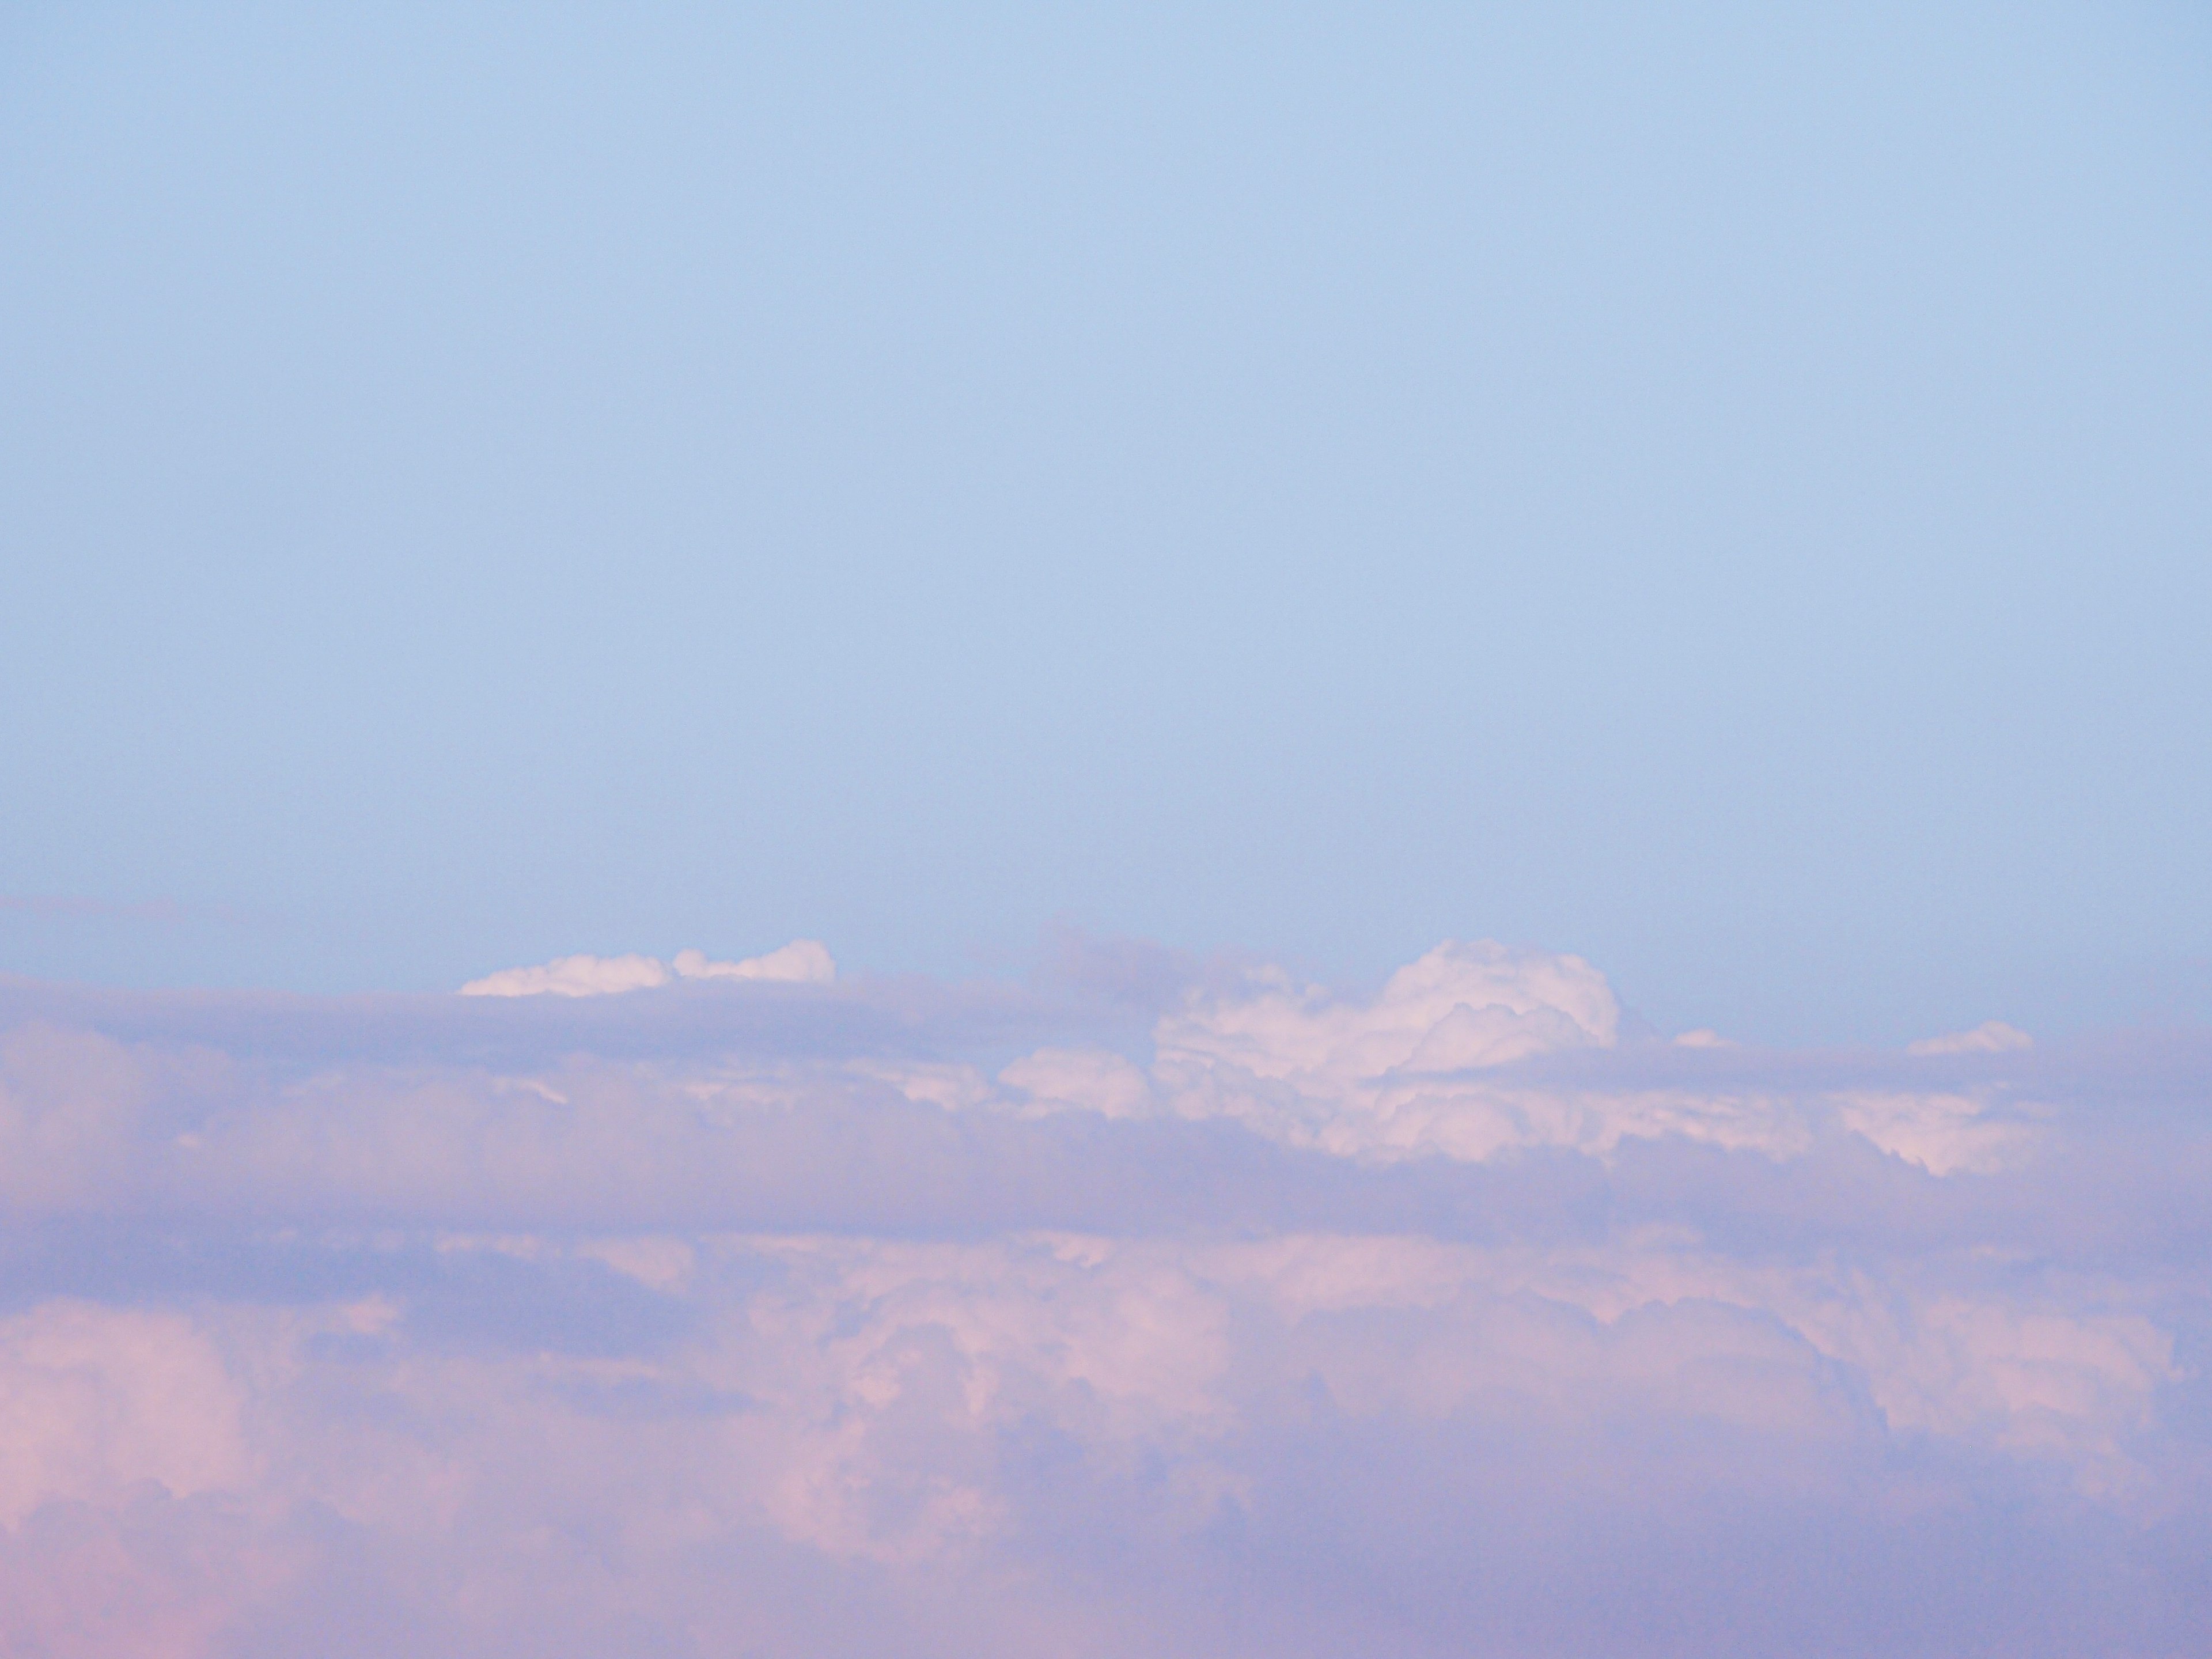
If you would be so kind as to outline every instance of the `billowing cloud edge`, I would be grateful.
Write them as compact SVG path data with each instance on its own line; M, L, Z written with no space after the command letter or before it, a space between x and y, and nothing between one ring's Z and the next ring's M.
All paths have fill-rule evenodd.
M672 978L828 983L836 979L836 964L826 947L816 940L798 939L772 952L737 961L714 961L694 948L679 951L670 964L637 953L605 958L584 953L560 957L541 965L506 969L464 983L459 994L466 996L510 997L550 995L574 998L617 994L666 985Z

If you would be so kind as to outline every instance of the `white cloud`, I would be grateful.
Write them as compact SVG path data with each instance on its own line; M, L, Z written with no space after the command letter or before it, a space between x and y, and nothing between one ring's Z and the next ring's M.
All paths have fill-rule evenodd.
M797 939L773 952L735 962L712 961L698 950L687 950L678 953L673 963L677 975L690 978L728 978L829 983L836 979L836 963L826 947L817 940Z
M2028 1034L2003 1022L1990 1020L1970 1030L1915 1041L1907 1045L1907 1052L1916 1056L2003 1052L2033 1048L2033 1040Z
M1532 1055L1615 1044L1620 1012L1605 977L1580 959L1484 943L1444 943L1395 974L1373 998L1345 998L1267 969L1225 991L1195 989L1157 1026L1155 1076L1162 1095L1185 1116L1234 1115L1279 1139L1341 1152L1442 1148L1476 1157L1501 1146L1549 1138L1475 1073Z
M1485 940L1471 944L1445 942L1391 976L1379 994L1369 999L1340 997L1318 986L1300 986L1279 969L1257 970L1230 992L1191 992L1182 1009L1163 1019L1156 1036L1164 1058L1239 1067L1258 1078L1287 1081L1333 1095L1368 1089L1393 1073L1433 1073L1480 1067L1562 1048L1611 1045L1616 1039L1620 1010L1604 976L1577 957L1517 951Z
M2025 1157L2040 1140L2036 1121L1984 1094L1850 1089L1795 1097L1761 1090L1534 1085L1498 1070L1530 1057L1616 1046L1620 1012L1604 976L1579 958L1449 941L1395 974L1374 997L1342 997L1266 968L1224 988L1195 988L1157 1024L1150 1074L1120 1055L1097 1049L1042 1048L1001 1070L999 1081L1036 1108L1078 1108L1121 1118L1166 1111L1190 1118L1230 1117L1281 1142L1353 1156L1394 1158L1437 1153L1476 1161L1531 1146L1609 1154L1627 1139L1677 1136L1784 1157L1802 1152L1830 1121L1936 1174L1995 1170ZM2026 1036L1995 1023L1942 1042L1941 1053L1995 1053L2026 1045ZM1707 1030L1674 1038L1675 1048L1728 1050L1736 1047ZM915 1079L902 1085L913 1098L952 1102ZM967 1098L984 1100L978 1079Z
M511 997L543 994L584 997L620 994L665 985L672 980L670 967L653 957L635 954L612 957L578 955L562 957L543 965L502 970L463 985L461 995ZM836 979L835 962L819 941L799 939L763 956L732 962L711 960L696 949L679 951L672 963L675 977L825 982Z
M1739 1046L1710 1028L1698 1028L1681 1032L1671 1040L1676 1046L1691 1048L1725 1048Z
M461 988L461 995L508 997L545 994L574 998L619 994L664 985L670 978L667 968L655 958L640 955L605 957L580 954L557 958L544 965L506 969L466 983Z
M1989 1173L2021 1160L2044 1139L2036 1122L1993 1112L1989 1098L1954 1092L1925 1093L1891 1091L1855 1091L1833 1097L1843 1123L1884 1151L1918 1164L1940 1176L1959 1172Z
M443 1205L471 1192L483 1206L589 1218L615 1199L641 1220L659 1204L705 1205L712 1194L802 1189L767 1184L763 1157L800 1158L801 1139L831 1134L825 1102L856 1103L882 1084L921 1109L1032 1119L1073 1114L1116 1121L1229 1121L1275 1144L1377 1164L1443 1156L1474 1164L1539 1147L1612 1158L1630 1144L1677 1139L1790 1159L1841 1131L1940 1176L2017 1167L2050 1142L2047 1110L1992 1082L1929 1091L1834 1079L1816 1090L1741 1075L1700 1085L1617 1049L1618 1008L1601 975L1581 961L1489 945L1445 945L1400 972L1373 996L1342 997L1267 969L1184 995L1156 1023L1150 1062L1094 1042L1048 1042L988 1070L929 1040L921 1053L765 1056L757 1063L655 1061L646 1073L576 1060L547 1070L337 1073L158 1130L143 1107L176 1065L100 1038L28 1027L0 1041L0 1194L49 1212L161 1191L328 1210ZM650 958L566 959L491 994L564 994L652 981ZM870 1132L886 1152L882 1180L962 1179L910 1115ZM815 972L828 959L805 941L750 964ZM1529 1071L1531 1061L1606 1059L1577 1080ZM825 1181L803 1189L833 1207L863 1188Z
M1039 1107L1074 1107L1095 1111L1107 1117L1142 1117L1156 1109L1156 1098L1152 1083L1145 1073L1124 1057L1103 1049L1044 1048L1007 1066L999 1075L999 1082L1029 1097Z

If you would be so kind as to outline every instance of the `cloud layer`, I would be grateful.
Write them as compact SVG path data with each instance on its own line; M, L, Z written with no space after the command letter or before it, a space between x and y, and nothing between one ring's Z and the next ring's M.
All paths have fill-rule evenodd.
M0 1650L76 1654L1337 1654L2197 1653L2212 1633L2212 1398L2203 1382L2212 1160L2203 1115L2212 1047L2189 1036L2042 1047L2000 1025L1888 1054L1796 1054L1635 1036L1601 974L1577 958L1446 943L1364 994L1127 946L1079 948L1030 988L834 981L826 951L803 943L746 963L568 957L465 999L176 998L0 986Z

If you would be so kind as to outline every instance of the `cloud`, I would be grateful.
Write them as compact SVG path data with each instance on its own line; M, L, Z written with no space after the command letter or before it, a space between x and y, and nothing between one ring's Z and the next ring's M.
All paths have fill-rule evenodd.
M1686 1048L1705 1048L1730 1047L1735 1045L1711 1028L1698 1028L1681 1032L1672 1039L1674 1043Z
M1978 1053L1996 1053L2033 1047L2033 1038L2027 1033L2001 1021L1991 1020L1972 1030L1914 1042L1907 1045L1907 1053L1916 1055L1938 1055Z
M999 1084L1030 1099L1038 1108L1068 1107L1091 1110L1109 1118L1147 1117L1158 1109L1158 1097L1148 1074L1127 1060L1109 1050L1046 1047L1014 1061L999 1073Z
M667 968L656 959L639 955L603 958L588 954L559 957L544 965L506 969L464 984L460 995L510 997L547 994L574 998L614 994L666 984L670 976Z
M1635 1040L1603 975L1577 958L1450 943L1364 993L1117 946L1097 971L1063 940L1063 966L1033 988L833 980L819 946L666 975L662 994L265 1000L0 987L0 1649L63 1654L1191 1654L2200 1652L2212 1627L2212 1419L2203 1387L2212 1156L2200 1115L2212 1043L2175 1037L1816 1055ZM614 961L519 971L599 985Z
M734 962L710 961L701 951L685 950L674 958L675 971L683 977L700 979L730 978L828 983L836 978L836 964L827 948L818 941L799 939L765 955Z
M1158 1033L1164 1054L1237 1067L1258 1078L1304 1082L1322 1093L1346 1094L1394 1073L1436 1073L1486 1066L1564 1048L1611 1045L1616 1041L1620 1009L1604 977L1577 957L1510 951L1492 942L1466 945L1447 942L1392 975L1377 995L1364 999L1340 997L1320 987L1298 985L1279 969L1258 969L1226 993L1192 992Z
M240 1486L252 1476L240 1418L241 1395L214 1346L181 1314L112 1310L58 1298L0 1325L0 1418L9 1431L0 1440L0 1523L14 1525L44 1504L58 1499L108 1499L143 1481L179 1496Z
M539 966L505 969L464 984L459 994L465 996L515 997L546 994L575 998L614 994L659 987L671 982L670 965L641 954L610 957L574 954ZM696 950L683 950L673 960L674 976L690 979L732 979L827 983L836 978L835 963L820 942L801 939L763 956L732 962L711 960Z
M1919 1164L1939 1176L1961 1171L1989 1173L2021 1158L2041 1139L2035 1121L1992 1112L1989 1097L1960 1093L1891 1091L1844 1091L1834 1097L1842 1124L1885 1151Z

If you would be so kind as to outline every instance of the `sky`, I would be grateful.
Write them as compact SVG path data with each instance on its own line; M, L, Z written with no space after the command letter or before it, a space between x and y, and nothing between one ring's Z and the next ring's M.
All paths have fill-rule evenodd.
M2212 24L2190 6L454 7L15 5L0 30L0 1647L58 1659L2199 1659L2212 1641Z
M2212 1019L2207 415L2212 378L2212 29L2183 5L1252 8L440 7L15 6L0 30L0 972L111 986L432 991L561 954L754 953L815 936L856 971L1021 974L1056 927L1276 958L1369 987L1443 937L1493 937L1599 962L1643 1019L1785 1042L1890 1042L1997 1018L2048 1032Z

